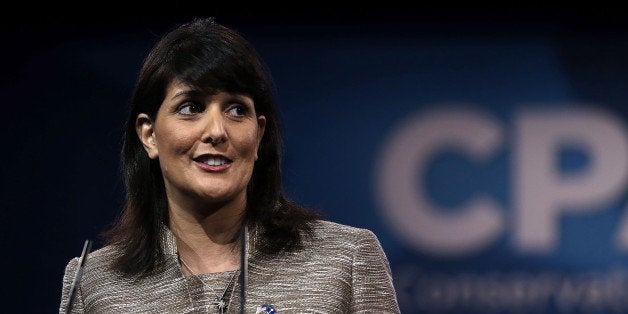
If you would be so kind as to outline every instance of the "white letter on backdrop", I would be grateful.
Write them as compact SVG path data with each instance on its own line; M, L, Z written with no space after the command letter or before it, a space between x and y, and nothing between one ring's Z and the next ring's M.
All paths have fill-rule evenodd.
M448 212L441 209L427 197L422 179L426 172L426 167L434 155L444 148L456 149L476 160L482 161L492 156L502 143L502 129L494 119L476 110L449 107L423 114L419 114L399 125L382 149L383 154L377 167L376 189L386 217L392 230L418 250L430 254L444 256L456 256L473 253L488 246L500 236L504 229L504 214L496 203L487 197L477 196L463 208Z
M514 178L515 230L514 239L516 246L525 252L548 252L556 248L559 242L560 220L564 215L580 214L599 210L603 204L624 193L628 176L628 144L621 120L604 111L581 107L568 107L560 109L529 109L522 112L516 124L516 147L513 154ZM559 151L566 145L574 145L583 149L590 158L585 170L574 174L565 174L559 171Z

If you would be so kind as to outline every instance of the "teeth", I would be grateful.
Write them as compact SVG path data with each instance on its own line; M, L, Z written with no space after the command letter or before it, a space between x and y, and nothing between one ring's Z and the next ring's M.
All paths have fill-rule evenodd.
M221 157L217 157L211 156L212 157L207 157L205 161L203 162L206 163L208 165L212 166L216 166L225 164L227 162L226 159L225 159Z

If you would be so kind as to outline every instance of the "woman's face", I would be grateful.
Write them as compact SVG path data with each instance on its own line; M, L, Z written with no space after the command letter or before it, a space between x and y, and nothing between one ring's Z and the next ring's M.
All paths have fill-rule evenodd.
M173 202L182 206L199 201L205 204L223 205L230 204L246 206L246 189L252 174L259 146L265 127L265 117L256 115L253 101L249 96L229 94L223 92L213 95L205 95L176 79L168 87L166 96L158 111L154 122L145 114L139 114L136 123L137 131L151 159L158 159L163 176L167 195L172 206Z

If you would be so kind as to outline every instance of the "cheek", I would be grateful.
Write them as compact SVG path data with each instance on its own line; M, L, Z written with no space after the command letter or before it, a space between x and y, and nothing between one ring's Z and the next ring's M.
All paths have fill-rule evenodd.
M240 154L244 157L251 159L255 159L257 155L258 144L257 135L256 131L252 131L242 135L239 139L237 144Z
M177 132L177 130L163 129L156 131L156 137L159 151L161 155L168 154L179 154L187 152L194 143L194 137L192 136L192 132Z

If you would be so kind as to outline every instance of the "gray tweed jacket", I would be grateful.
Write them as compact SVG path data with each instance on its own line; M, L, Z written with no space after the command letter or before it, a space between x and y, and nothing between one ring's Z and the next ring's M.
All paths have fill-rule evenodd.
M314 236L304 242L304 249L294 252L273 257L257 253L254 248L255 237L250 237L250 252L248 264L248 283L244 313L256 313L263 304L271 305L279 313L400 313L393 284L389 263L377 237L369 230L326 221L314 223ZM73 300L72 313L218 313L218 307L213 303L216 299L215 295L222 293L231 276L227 273L201 275L200 279L193 276L185 277L177 258L177 250L174 237L168 229L164 228L163 236L167 265L164 272L137 281L121 276L109 268L116 251L114 247L107 246L90 253L85 263L83 275ZM66 313L70 287L76 273L79 258L75 257L69 261L65 269L59 313ZM235 280L231 287L227 289L228 299L227 313L240 313L240 280Z

